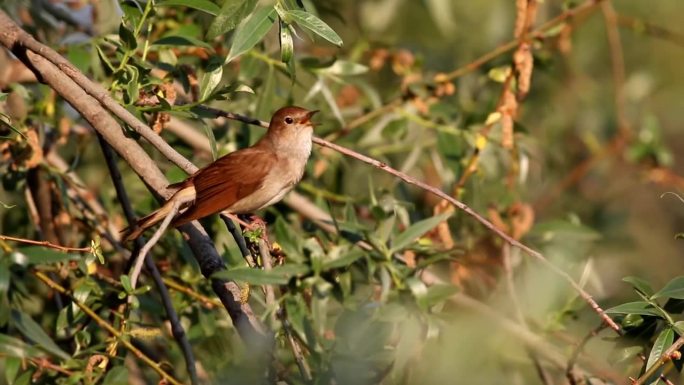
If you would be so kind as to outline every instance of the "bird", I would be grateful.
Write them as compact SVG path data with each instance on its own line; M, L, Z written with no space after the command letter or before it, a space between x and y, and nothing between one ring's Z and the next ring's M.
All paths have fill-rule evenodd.
M216 160L193 174L183 181L167 186L177 191L161 207L137 221L137 225L122 230L124 241L135 240L146 230L169 216L174 215L170 225L176 227L207 216L221 212L234 216L240 214L250 214L279 202L302 179L306 164L311 154L314 123L310 120L317 110L309 110L295 106L288 106L279 109L273 114L267 132L252 146L232 152Z

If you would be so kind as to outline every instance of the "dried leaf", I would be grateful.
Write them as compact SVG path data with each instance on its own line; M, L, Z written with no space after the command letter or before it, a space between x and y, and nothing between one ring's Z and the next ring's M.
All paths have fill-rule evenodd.
M502 96L502 102L498 110L501 114L502 136L502 147L509 149L513 148L514 138L514 121L517 115L518 104L516 99L511 90L507 88Z
M529 43L521 43L513 56L517 77L517 85L518 91L517 96L518 100L522 100L527 94L529 92L533 67L533 56L531 51L531 47Z

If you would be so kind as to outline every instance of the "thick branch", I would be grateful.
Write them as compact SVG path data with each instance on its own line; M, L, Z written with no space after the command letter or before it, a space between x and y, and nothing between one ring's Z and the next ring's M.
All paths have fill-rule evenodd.
M168 182L152 160L136 141L126 137L118 124L101 105L71 79L82 78L81 83L87 84L91 91L102 91L97 96L103 100L110 100L116 104L112 109L124 109L110 98L102 88L95 85L67 63L60 66L67 72L69 78L58 68L42 56L43 55L59 62L67 62L48 47L43 46L19 28L4 12L0 11L0 43L11 50L41 79L49 85L76 109L132 168L153 191L163 198L169 198L172 192L166 189ZM261 347L266 334L263 326L253 313L248 303L241 303L240 289L235 282L212 279L212 287L228 311L240 335L246 340L255 342ZM224 268L224 263L207 234L196 222L180 227L198 263L203 275L209 278L215 272ZM170 158L177 158L181 156L159 137L150 141L159 148L169 148L174 154L164 154ZM195 166L187 162L185 170L197 170ZM40 53L39 55L23 48L30 47Z

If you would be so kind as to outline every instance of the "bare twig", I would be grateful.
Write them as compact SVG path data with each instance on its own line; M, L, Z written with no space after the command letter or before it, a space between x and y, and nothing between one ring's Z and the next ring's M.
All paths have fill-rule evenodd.
M199 301L202 305L208 309L212 309L216 307L220 307L222 306L221 302L213 298L210 298L198 293L190 288L182 285L169 278L162 278L163 282L170 288L177 291L185 294Z
M663 27L626 15L617 15L617 21L619 25L630 29L637 33L641 33L668 41L684 48L684 35Z
M626 115L626 100L624 87L625 81L625 67L621 42L616 13L611 0L606 0L601 3L601 8L605 23L608 39L612 67L614 90L614 98L615 112L618 124L618 129L624 140L628 140L631 135L630 125Z
M0 43L9 49L35 72L40 79L47 83L80 112L84 117L124 159L143 180L150 187L162 197L168 198L173 192L166 189L168 182L152 160L135 141L125 136L117 122L83 89L88 88L111 107L126 117L121 119L127 122L136 118L106 95L102 87L96 86L51 49L39 43L19 28L4 12L0 11ZM252 341L248 346L258 348L271 345L263 339L271 340L271 336L266 335L263 327L248 303L242 303L240 287L234 282L216 279L212 279L212 287L226 308L242 338ZM224 263L204 230L196 222L180 227L205 277L210 277L215 272L224 268ZM198 169L190 163L181 161L181 156L160 138L151 143L167 152L173 151L172 160L190 173ZM44 57L49 57L59 63L60 67L67 71L67 76L57 67ZM41 54L39 56L24 48L29 46ZM73 78L78 79L80 84L74 83ZM148 128L138 121L138 129L142 125Z
M20 243L42 246L45 247L55 249L66 252L79 252L79 253L91 251L91 247L70 247L54 244L47 241L38 241L27 239L10 236L4 235L0 235L0 239L12 241Z
M659 371L662 366L669 362L680 359L682 355L677 351L684 346L684 337L680 336L660 357L649 369L632 384L635 385L641 385L645 384L649 380Z
M179 346L184 356L189 376L193 385L199 384L194 355L191 347L177 313L174 308L169 292L154 262L151 258L145 258L145 264L147 269L151 274L157 288L171 326L171 331ZM112 181L115 187L117 197L120 202L129 225L135 225L135 217L131 203L123 183L122 176L116 164L116 155L107 142L98 134L98 139L109 170ZM141 237L136 240L136 247L139 249L143 246L144 240Z
M342 154L364 162L396 177L408 184L413 185L442 199L468 214L506 242L538 260L545 266L568 282L601 318L610 327L618 333L622 329L613 321L587 292L567 273L549 261L544 255L514 239L464 203L456 199L437 188L429 185L393 168L385 163L352 150L317 137L313 137L313 142L321 146L330 148ZM231 113L208 107L202 107L206 110L216 115L263 127L268 127L268 123L240 115Z
M127 349L161 376L166 381L174 385L181 385L182 383L166 372L161 365L150 358L137 348L115 328L107 322L88 306L74 298L69 291L48 277L45 273L38 271L34 271L33 274L50 288L66 296L87 315L94 320L97 324L119 340Z

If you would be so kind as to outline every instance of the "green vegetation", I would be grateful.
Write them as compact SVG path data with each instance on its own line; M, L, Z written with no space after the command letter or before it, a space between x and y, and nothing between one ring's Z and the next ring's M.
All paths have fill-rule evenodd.
M0 164L0 384L374 384L463 383L482 384L639 383L682 383L680 349L684 343L684 274L680 248L684 181L679 158L684 34L676 32L684 7L681 0L664 0L650 5L636 0L538 1L365 0L356 2L299 0L189 0L33 2L6 0L0 7ZM144 243L121 243L120 231L172 194L165 188L222 155L256 142L273 112L286 104L318 110L315 146L304 179L284 201L259 213L268 224L265 229L243 231L216 215L200 221L207 235L189 227L167 231L153 248L138 286L131 282L129 261Z

